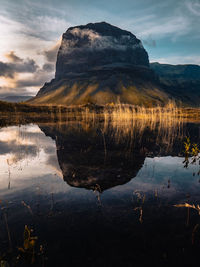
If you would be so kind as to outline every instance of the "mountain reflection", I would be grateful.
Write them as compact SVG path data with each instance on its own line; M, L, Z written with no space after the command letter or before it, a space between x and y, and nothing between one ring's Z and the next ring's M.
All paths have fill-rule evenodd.
M179 155L184 137L182 124L179 120L173 122L169 120L165 124L155 122L151 123L143 120L128 121L124 120L118 122L113 121L95 122L90 121L72 122L52 124L47 125L43 124L39 125L40 129L48 136L55 140L56 144L58 161L63 174L63 178L70 186L95 190L97 190L101 192L115 186L125 184L135 177L143 165L146 156L154 156Z

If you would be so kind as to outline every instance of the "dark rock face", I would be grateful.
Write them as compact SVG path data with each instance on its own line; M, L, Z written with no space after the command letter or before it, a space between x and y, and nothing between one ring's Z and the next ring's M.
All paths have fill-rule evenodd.
M66 78L68 76L82 74L89 71L114 68L119 67L125 67L133 65L137 65L149 67L148 55L142 45L141 41L136 38L132 33L118 28L104 22L100 23L88 24L85 26L79 26L68 29L63 35L61 46L58 53L56 68L56 79Z

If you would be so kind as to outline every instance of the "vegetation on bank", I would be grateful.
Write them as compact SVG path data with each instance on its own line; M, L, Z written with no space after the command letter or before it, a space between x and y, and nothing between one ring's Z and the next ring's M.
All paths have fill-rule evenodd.
M33 122L39 119L44 119L46 120L52 118L55 120L75 119L95 117L98 115L105 119L132 119L136 117L142 119L155 119L163 117L169 118L174 117L188 118L198 120L200 119L200 108L181 108L176 106L174 102L170 102L163 106L147 107L128 104L116 103L111 103L104 105L98 105L91 103L89 103L82 105L65 106L59 105L36 105L24 103L13 103L2 101L0 101L0 114L1 118L10 117L16 116L21 119L22 118L26 120L30 118Z

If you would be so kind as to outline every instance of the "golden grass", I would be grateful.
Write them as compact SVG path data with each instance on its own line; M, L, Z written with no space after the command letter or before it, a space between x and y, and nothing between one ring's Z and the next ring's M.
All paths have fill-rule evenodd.
M135 105L116 103L112 103L100 106L90 103L91 104L69 106L57 105L50 105L52 104L45 105L17 104L9 104L3 108L0 109L0 115L2 120L12 121L15 120L19 123L42 122L54 121L54 122L81 121L92 123L93 125L99 121L104 121L105 128L111 125L117 130L130 133L130 129L138 128L144 128L148 126L152 130L158 123L160 131L166 128L166 135L173 129L175 124L178 128L183 121L193 121L200 122L200 109L184 108L178 108L172 101L163 106L147 107Z

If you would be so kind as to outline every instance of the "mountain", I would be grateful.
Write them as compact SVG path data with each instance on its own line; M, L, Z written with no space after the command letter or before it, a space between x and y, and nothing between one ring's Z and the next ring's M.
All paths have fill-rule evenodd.
M55 78L50 82L45 84L39 91L35 98L31 99L29 103L44 104L48 103L69 105L74 104L81 104L90 102L100 104L115 102L149 105L160 104L167 102L169 97L167 93L162 90L158 78L149 66L149 60L148 55L140 40L130 32L121 29L105 22L90 24L79 26L69 28L62 36L62 42L57 57Z
M32 96L25 96L15 95L12 95L8 96L0 97L0 100L4 101L17 103L18 102L23 102L28 100L32 98Z
M179 65L161 64L156 62L150 64L151 69L159 76L161 86L165 92L173 98L180 102L187 105L194 106L200 106L200 65L193 65L189 64L185 65Z
M60 104L67 105L91 103L104 104L114 102L128 103L132 104L150 106L167 103L169 99L173 99L178 103L182 105L193 106L199 106L200 100L200 66L196 65L173 65L154 63L149 63L148 55L140 40L130 32L111 25L105 22L99 23L91 23L84 25L69 28L63 35L61 45L59 49L57 57L55 78L50 83L45 83L36 96L27 102L35 104Z

